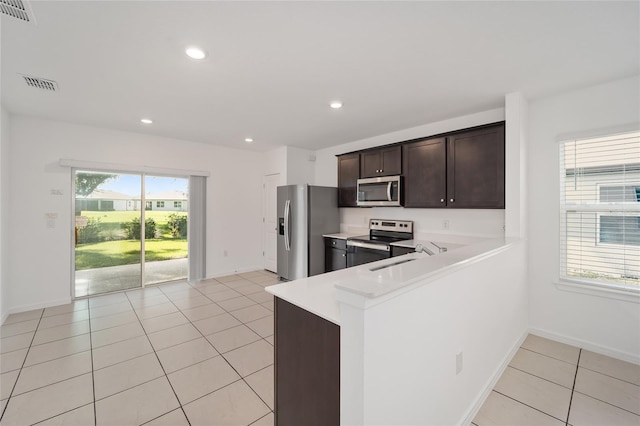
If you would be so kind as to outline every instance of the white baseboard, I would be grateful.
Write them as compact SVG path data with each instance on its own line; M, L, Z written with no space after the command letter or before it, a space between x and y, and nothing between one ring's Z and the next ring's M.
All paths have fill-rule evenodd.
M8 309L7 316L11 314L19 313L28 311L61 305L67 304L71 303L71 296L65 298L51 301L34 303L35 304L29 304L16 306ZM3 321L7 318L3 318Z
M0 325L4 324L4 322L8 317L9 315L6 311L5 314L4 312L0 318Z
M501 363L487 382L483 391L476 399L474 403L468 412L463 418L463 420L458 424L465 425L470 425L473 420L493 389L514 356L526 338L529 332L526 330L516 341L507 355L503 359Z
M598 345L588 341L571 337L546 330L534 328L530 328L529 333L556 341L585 349L597 353L636 364L640 364L640 354L635 354L617 350L609 347Z
M203 280L215 278L230 275L237 274L259 270L264 270L264 266L254 266L252 267L246 267L230 270L229 271L217 272L212 275L209 275L205 278Z

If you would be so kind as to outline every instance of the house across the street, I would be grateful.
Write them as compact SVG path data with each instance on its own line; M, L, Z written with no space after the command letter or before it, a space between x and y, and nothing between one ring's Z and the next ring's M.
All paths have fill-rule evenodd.
M96 189L92 193L85 197L76 197L76 209L78 214L81 211L139 211L141 204L140 195L130 195L113 191ZM188 211L188 193L181 191L167 191L159 193L148 193L145 200L145 210L172 211Z

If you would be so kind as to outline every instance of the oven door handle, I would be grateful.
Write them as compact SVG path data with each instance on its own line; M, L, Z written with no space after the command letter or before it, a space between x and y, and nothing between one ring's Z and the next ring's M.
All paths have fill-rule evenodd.
M386 252L390 251L390 249L389 245L383 244L385 245L367 243L363 242L353 241L347 240L347 246L352 246L362 248L370 249L380 251L386 251Z
M387 197L389 202L393 201L392 198L392 192L391 194L392 187L392 183L393 182L389 181L387 187Z

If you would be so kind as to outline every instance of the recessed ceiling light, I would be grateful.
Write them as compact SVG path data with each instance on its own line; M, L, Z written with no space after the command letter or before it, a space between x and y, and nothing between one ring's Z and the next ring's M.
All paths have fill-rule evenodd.
M140 121L144 124L151 124L154 122L151 119L147 118L142 118Z
M341 101L333 101L330 103L330 107L334 109L338 109L342 108L343 105Z
M245 138L244 140L246 141L244 142L251 143L254 141L253 138Z
M188 47L186 50L186 54L190 57L197 60L204 59L206 56L206 52L202 49L201 48L192 46L193 47Z

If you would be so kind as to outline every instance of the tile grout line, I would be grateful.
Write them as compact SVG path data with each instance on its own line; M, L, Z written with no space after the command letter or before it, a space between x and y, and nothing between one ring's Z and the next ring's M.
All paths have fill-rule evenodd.
M92 333L91 322L91 305L89 299L87 299L87 307L89 322L89 339L91 355L91 370L92 380L93 402L94 426L97 426L97 408L95 386L95 373L93 357Z
M596 370L592 368L581 366L580 368L596 373L603 375L607 377L640 387L640 385L636 383L628 381L619 377L611 375L601 371ZM573 366L572 363L559 358L556 358L552 356L526 348L521 347L519 348L550 359L556 361L561 362L568 365ZM577 347L581 351L587 349ZM608 355L601 354L600 355L606 356ZM518 368L521 371L526 371ZM610 357L613 359L618 359L616 358ZM516 367L511 366L515 369ZM566 386L563 387L567 388Z
M613 407L622 411L625 411L637 417L640 417L640 414L638 414L625 408L619 406L606 401L595 397L591 395L587 394L577 391L574 392L600 402L609 406Z
M45 308L42 308L42 311L38 320L36 327L33 331L33 336L21 365L17 376L6 403L4 409L0 415L0 420L2 420L9 406L12 397L23 369L32 346L39 326L44 314Z
M531 349L521 346L520 348L539 355L549 358L553 360L562 362L566 364L573 365L572 363L562 359L550 355L546 353L539 352L535 350ZM574 346L574 347L578 348L575 346ZM557 342L560 343L562 342Z
M513 368L513 369L545 381L549 382L553 384L561 387L565 389L572 390L572 388L566 386L558 383L554 381L540 376L533 373L514 366L512 365L508 365L508 367ZM575 376L574 379L575 381Z
M197 331L201 336L203 338L211 345L214 350L219 353L219 356L221 356L227 364L240 378L240 379L226 385L220 388L206 394L196 399L197 400L202 398L215 392L228 386L241 380L245 383L245 384L265 405L270 411L272 411L269 405L262 398L245 379L228 360L223 353L219 352L215 347L197 327L193 323L189 318L185 316L189 322ZM213 303L218 306L222 309L227 313L231 315L237 320L241 322L241 324L248 328L253 332L260 337L260 339L242 346L243 347L261 340L267 340L261 336L249 327L241 320L232 315L233 314L217 304L214 300L209 299ZM175 306L175 304L172 299L171 301L181 314L185 315L179 307ZM208 298L208 297L198 290L189 284L191 288L197 291L201 294ZM224 353L230 352L239 348L235 348L231 350ZM263 370L261 369L254 372L250 374L257 373L255 372ZM220 283L228 288L230 288L223 283ZM260 304L254 301L252 301L258 305ZM270 345L269 341L265 342ZM245 296L246 295L241 295L239 297ZM188 402L191 403L196 400ZM162 368L164 372L164 367L162 367ZM182 408L182 404L180 402L181 406ZM210 317L212 318L216 316ZM189 420L188 418L187 416L187 420ZM260 419L256 419L256 421L258 420ZM186 411L185 416L186 418ZM268 367L263 368L269 368ZM229 327L232 328L234 327ZM225 330L220 330L223 331ZM211 333L214 334L216 333Z
M144 326L141 321L139 316L132 304L130 298L125 294L129 302L140 325L143 330L144 334L152 349L157 361L161 368L165 378L171 389L187 422L191 426L191 423L185 411L182 403L175 390L161 361L157 353L156 349L150 339ZM157 418L161 417L175 410L171 410L156 417ZM161 293L163 293L166 298L166 294L160 289ZM154 420L153 418L148 421ZM172 305L174 303L171 301Z
M240 379L226 385L220 388L206 394L196 399L200 399L205 396L209 395L215 392L228 386L241 380L245 383L245 385L249 387L254 394L261 400L270 411L272 411L269 405L262 398L245 379L236 369L229 361L224 355L223 353L218 351L218 350L206 337L193 323L189 318L185 316L189 322L197 331L212 347L215 351L219 353L219 356L221 356L227 364L240 378ZM241 347L245 347L260 340L267 340L261 336L249 327L241 320L234 316L235 319L241 322L241 324L248 328L253 332L261 338L255 341L231 350L224 353L232 352L230 351L238 349ZM225 311L227 313L233 316L229 311L220 306L213 300L209 299L215 304ZM204 295L204 294L199 291L189 284L193 289ZM180 308L176 306L180 313L184 314ZM220 283L228 288L230 288L223 283ZM171 301L174 305L175 307L175 302ZM265 342L270 345L269 341ZM257 373L256 372L250 373L252 374ZM196 400L188 402L191 403ZM245 296L242 295L238 297ZM263 369L261 369L257 371L260 371ZM216 316L210 317L212 318ZM260 419L256 419L256 421L258 420ZM254 303L258 304L257 302ZM186 418L186 411L185 416ZM164 366L163 369L164 372ZM232 328L234 327L229 327ZM223 331L225 330L220 330ZM214 334L216 333L211 333ZM194 365L196 364L191 364ZM181 406L182 408L182 403Z
M81 354L87 352L88 352L92 349L86 349L88 350L84 350L65 355L60 356L43 361L28 365L25 366L25 368L28 368L43 364L49 362L58 360L71 356ZM51 343L57 342L63 340L67 340L65 339L61 339L56 341L50 342ZM83 336L84 334L80 335L77 336ZM35 347L39 346L40 345L35 345ZM71 336L74 337L78 337L76 336ZM60 382L56 382L54 383L58 383ZM87 334L89 333L84 333ZM76 377L78 376L73 376Z
M576 371L574 377L573 385L571 389L571 394L569 404L565 426L569 426L569 420L571 411L571 407L576 384L580 361L582 350L582 348L579 349L578 359L576 365Z
M515 398L503 393L498 391L492 388L492 392L495 392L518 403L524 406L528 407L545 415L561 422L563 422L561 419L543 411L542 410L530 405L516 399Z
M249 424L248 426L254 425L259 421L265 418L271 414L273 414L273 410L270 410L270 412L259 418Z
M16 396L22 395L59 383L81 376L89 373L83 373L75 376L69 377L52 383L28 390ZM37 424L59 416L65 414L74 410L86 406L92 403L88 403L77 407L75 407L38 421L34 424ZM19 369L21 374L23 368L28 368L37 365L43 364L44 362L35 364L25 367L24 366L30 350L32 346L40 346L38 345L31 345L27 353L23 362L23 366ZM5 411L8 406L9 400L13 395L19 376L17 377L12 390L11 395L7 401L7 406L5 406ZM51 361L80 353L89 352L87 351L81 351L81 352L52 359ZM35 335L38 330L39 322L34 331L34 336L32 342L35 338ZM68 338L65 338L56 340L57 341L64 340ZM46 308L42 308L43 310L43 316ZM87 334L86 332L81 335ZM75 335L70 337L76 337ZM94 414L95 412L95 406L94 408ZM45 318L44 316L40 318ZM51 343L50 341L46 343ZM95 419L95 413L94 416ZM45 361L46 362L50 361Z
M581 366L583 369L606 377L612 379L628 384L635 386L640 388L640 384L628 381L619 377L613 376L604 372L592 369L587 367Z
M265 405L272 413L273 411L269 405L257 392L235 368L231 364L221 352L221 355L234 371L239 375L241 379L251 390ZM247 326L245 322L239 319L234 316L234 318L238 319L243 325L251 330L258 335L261 339L266 341L270 346L270 343L265 338L261 336L249 327ZM269 367L268 366L254 372L248 375L254 374L265 369ZM250 424L252 424L264 417L268 415L269 413L255 420ZM247 346L252 343L250 343L241 347ZM276 315L273 311L271 315ZM240 349L238 348L234 348L233 350ZM230 350L225 353L231 352ZM274 361L273 366L275 363L275 357ZM260 304L256 302L259 306ZM234 315L230 313L232 316ZM246 295L243 296L247 297Z
M90 300L101 296L99 295L92 295L78 300L87 300L87 307L88 319L86 320L89 326L89 332L71 336L65 337L47 342L42 343L39 345L33 345L36 335L39 330L39 327L44 316L46 308L41 308L43 309L38 320L38 324L33 332L34 333L29 346L21 367L20 367L19 375L23 368L31 348L34 346L38 346L42 345L56 342L70 339L81 336L85 334L89 334L90 343L90 347L92 371L93 402L94 406L94 424L97 424L97 411L96 407L95 386L94 374L93 351L93 345L92 338L93 330L91 329ZM204 297L220 308L226 313L230 315L257 335L260 338L254 342L249 343L249 344L257 342L261 340L265 340L270 346L271 344L267 339L269 336L264 337L259 334L246 325L248 324L236 317L231 313L234 311L229 311L221 306L214 300L211 299L207 294L203 293L198 289L194 287L188 282L183 282L190 287L185 290L194 290L201 296L193 296L196 297ZM221 356L230 367L237 373L240 378L237 380L227 385L206 394L196 399L199 399L232 384L242 380L252 391L265 405L268 410L269 408L269 413L257 419L254 422L259 420L274 412L259 394L251 387L242 375L238 373L225 357L223 353L218 352L219 356ZM170 299L168 295L161 289L161 285L156 286L160 292L160 295L164 296L168 299L167 303L171 302L173 306L177 308L179 313L186 318L189 324L193 326L198 332L207 342L211 346L215 349L215 347L210 343L206 337L193 323L184 313L182 309L176 305L176 301ZM128 289L115 292L113 293L124 293L124 295L129 304L133 309L134 314L137 320L137 323L140 324L145 336L150 343L149 338L146 330L142 324L142 321L139 316L131 300L127 294ZM221 282L214 280L225 287L229 290L233 291L239 295L225 300L229 300L234 298L245 297L251 300L253 306L258 305L262 306L266 308L263 304L250 298L249 296L255 293L245 294L241 293ZM78 407L74 407L73 409L58 413L46 419L40 420L39 422L45 421L77 409L85 406L89 404L85 404ZM7 399L7 403L3 410L1 418L3 417L6 411L9 404L9 400L13 397L13 392L17 383L19 376L18 376L15 383L9 398ZM169 382L181 408L185 417L190 425L190 422L176 393L172 386L170 380ZM96 332L106 330L120 326L131 324L135 324L136 321L132 321L127 323L126 323L104 328L100 330L96 330ZM151 345L153 351L157 358L164 373L168 381L168 376L161 363L158 356L156 349ZM75 310L69 312L64 312L54 315L49 316L54 317L58 315L63 315L73 313L77 311ZM175 312L170 312L170 313L159 315L155 317L145 318L149 319L158 318L167 315L173 314ZM250 278L242 278L250 282L253 284L258 285L264 288L262 284L253 282ZM116 315L126 313L124 312L117 312L112 314L106 315L99 317L100 318L106 317L112 315ZM57 359L63 358L69 355L63 356L39 363L33 365L37 365ZM136 336L117 342L109 343L111 344L118 343L124 341L130 340L141 336ZM83 321L81 320L77 321L73 321L66 324L61 324L58 326L68 326L73 323ZM256 371L250 374L254 374L265 369L270 367L271 364L267 366ZM104 305L102 305L99 307L113 305L119 302L115 302ZM182 342L168 347L166 348L173 347L186 342ZM71 355L75 355L79 353L89 352L87 351L80 351ZM262 318L266 318L268 315L252 321L256 321ZM171 292L168 294L180 292L180 290L173 292ZM188 297L180 300L187 300L191 298ZM230 327L221 331L227 330L234 327ZM165 413L158 417L160 417L169 413ZM100 347L105 347L110 345L104 345ZM232 350L239 349L240 347L232 349ZM272 310L270 315L273 315L273 311ZM64 381L63 379L56 384ZM241 347L247 346L248 345L242 345ZM28 392L35 390L34 388ZM25 333L18 333L21 334L27 334ZM149 421L155 420L154 418ZM224 353L232 352L228 351ZM79 375L73 377L79 377ZM120 393L124 391L122 391L116 393ZM214 316L209 318L216 317ZM81 311L81 309L77 310ZM144 383L148 383L148 381ZM48 386L52 384L46 385ZM47 386L43 386L42 388ZM198 306L194 307L197 308Z

